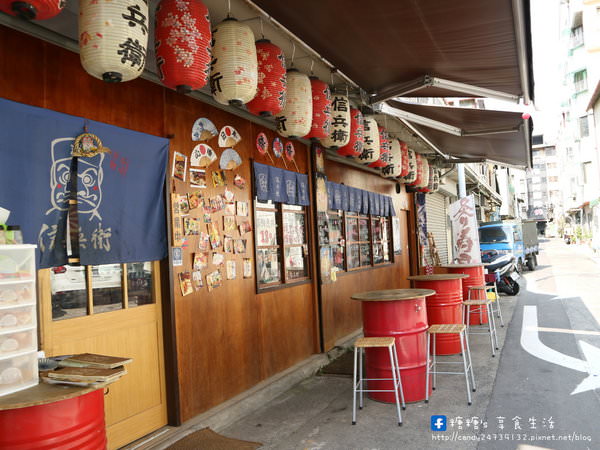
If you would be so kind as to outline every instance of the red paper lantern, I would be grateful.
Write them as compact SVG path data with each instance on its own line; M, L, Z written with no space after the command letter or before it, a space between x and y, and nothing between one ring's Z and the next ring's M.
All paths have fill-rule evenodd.
M408 175L409 171L409 156L408 145L405 141L400 141L402 156L402 161L401 172L400 177L405 177Z
M378 160L370 164L369 163L369 167L378 168L382 168L387 166L389 161L389 157L391 148L391 142L388 134L384 127L378 127L380 140L380 156Z
M351 127L350 134L350 139L348 144L338 149L337 153L342 156L358 157L362 154L364 143L364 131L363 116L359 109L351 108L351 118L350 123Z
M0 0L0 10L8 14L28 20L43 20L51 18L55 16L62 11L66 4L66 0Z
M423 178L423 167L422 156L419 154L415 152L416 162L416 178L414 182L410 183L408 183L408 185L413 186L418 186L422 184Z
M326 139L329 135L331 123L331 92L329 86L324 82L311 75L310 79L313 103L313 109L311 129L309 133L304 137L313 140Z
M207 84L210 70L211 56L211 29L208 8L199 0L161 0L156 9L156 22L155 37L156 61L159 77L164 85L181 93L186 93L200 89Z
M246 105L249 111L253 114L265 117L277 115L282 111L285 105L286 93L286 76L285 57L283 51L277 46L273 44L267 39L262 39L256 42L256 48L258 63L258 84L256 96Z

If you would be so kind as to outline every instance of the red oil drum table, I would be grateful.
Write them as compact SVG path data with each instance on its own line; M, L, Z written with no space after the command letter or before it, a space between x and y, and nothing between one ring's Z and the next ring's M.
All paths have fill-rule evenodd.
M430 296L426 298L427 315L428 325L441 324L463 324L462 303L463 292L462 287L463 281L470 275L449 273L450 274L443 274L421 275L407 277L413 282L414 287L420 289L431 289L435 291L435 295ZM456 354L461 352L461 348L459 335L455 334L437 334L433 336L436 340L436 355L449 355Z
M41 383L36 386L0 398L0 449L23 450L41 449L54 450L58 449L103 450L107 446L104 415L104 402L103 389L55 385Z
M463 300L468 300L468 291L470 286L485 286L484 271L484 264L479 264L452 264L439 266L445 269L450 273L470 275L469 277L463 280ZM473 311L470 313L469 324L474 325L484 324L488 322L487 315L487 309L484 305L482 311Z
M425 399L426 371L427 358L426 349L426 331L428 327L425 298L435 294L434 290L424 289L396 289L390 290L372 291L354 294L351 298L362 302L363 324L364 337L394 337L400 367L403 390L406 402L417 402ZM389 357L386 349L367 349L366 356L366 366L367 378L392 378ZM369 381L369 389L382 390L392 390L392 392L372 392L368 395L375 400L394 404L393 382L387 381Z

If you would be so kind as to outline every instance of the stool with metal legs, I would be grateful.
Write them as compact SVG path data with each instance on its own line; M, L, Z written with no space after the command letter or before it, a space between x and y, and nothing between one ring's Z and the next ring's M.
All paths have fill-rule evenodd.
M469 335L474 334L489 334L492 353L492 357L495 357L495 350L499 350L494 317L492 310L492 302L487 297L486 286L470 286L469 291L468 300L463 301L463 306L464 322L467 328L467 332ZM471 313L475 313L479 312L480 318L480 323L482 322L481 318L484 311L487 315L488 323L488 331L472 331L470 324ZM472 300L473 297L477 297L479 299Z
M466 326L463 324L437 324L429 327L427 331L427 358L426 381L426 404L429 400L429 381L430 375L433 375L433 380L432 388L436 389L437 374L464 374L465 378L467 393L468 405L472 405L471 390L475 393L476 387ZM458 334L460 340L461 348L462 362L458 361L437 361L436 350L436 334ZM439 364L463 364L464 371L460 372L456 372L440 371L436 369ZM469 378L472 380L470 385ZM433 345L430 344L433 339ZM433 351L429 350L433 347Z
M400 409L400 398L402 404L402 409L406 408L405 404L395 343L394 337L364 337L356 340L354 344L354 364L353 387L353 406L352 425L356 424L356 396L360 393L359 408L363 409L363 392L394 392L398 418L398 425L402 425L402 418ZM362 356L365 348L387 348L389 353L390 361L391 378L363 378L362 369ZM393 381L393 389L383 390L377 390L365 389L364 384L365 381Z
M497 291L496 276L495 272L490 274L485 274L487 298L491 300L495 306L495 312L500 320L501 327L505 327L504 326L500 302L501 299Z

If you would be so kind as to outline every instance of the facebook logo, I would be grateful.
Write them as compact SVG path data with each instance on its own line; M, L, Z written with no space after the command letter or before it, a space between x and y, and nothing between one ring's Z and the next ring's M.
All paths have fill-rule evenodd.
M447 427L447 417L444 415L432 415L431 418L431 430L434 431L446 431Z

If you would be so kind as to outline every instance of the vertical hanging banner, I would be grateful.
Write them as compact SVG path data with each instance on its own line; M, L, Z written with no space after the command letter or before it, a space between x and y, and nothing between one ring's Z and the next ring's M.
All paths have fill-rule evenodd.
M418 192L415 195L415 199L417 210L416 214L417 224L417 231L419 247L420 261L420 265L428 270L426 266L429 266L427 259L427 249L428 245L427 234L427 226L426 203L426 194Z
M481 258L478 231L478 227L474 199L473 194L459 200L451 204L449 208L449 212L452 225L453 243L457 262L463 264L477 264L481 263Z
M69 211L69 197L76 197L80 260L82 265L137 262L159 260L165 257L167 248L163 191L168 154L168 140L150 135L44 109L0 99L0 115L2 122L0 129L0 178L2 185L0 192L0 205L12 211L11 222L20 225L26 242L38 244L38 268L46 268L67 264L67 227ZM83 133L86 125L90 133Z

